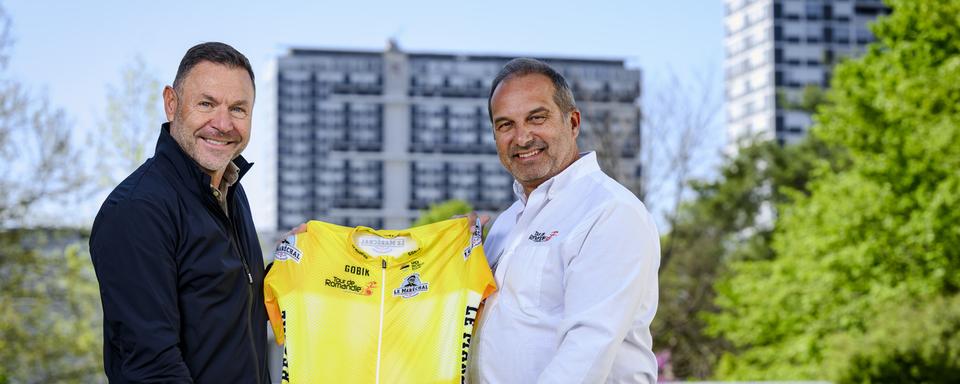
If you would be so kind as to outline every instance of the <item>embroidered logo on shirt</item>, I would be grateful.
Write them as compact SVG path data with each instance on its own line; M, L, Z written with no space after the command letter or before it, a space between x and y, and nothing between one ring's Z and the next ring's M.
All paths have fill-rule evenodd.
M274 261L292 260L299 264L302 256L301 251L296 246L296 236L290 236L279 244L275 252L274 257Z
M421 281L419 273L415 273L406 277L401 286L393 291L393 295L405 298L410 298L416 296L420 293L428 291L428 283Z
M546 242L558 235L558 231L554 230L549 234L542 232L536 231L527 238L530 240L536 242Z

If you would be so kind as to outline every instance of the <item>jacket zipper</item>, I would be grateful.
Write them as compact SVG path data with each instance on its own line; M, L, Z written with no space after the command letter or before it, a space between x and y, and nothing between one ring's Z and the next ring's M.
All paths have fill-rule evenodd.
M258 357L256 349L256 344L253 337L252 326L252 307L254 294L253 289L253 281L251 272L242 251L238 246L239 237L237 234L236 228L228 218L234 236L232 240L240 258L244 269L248 277L247 294L247 303L246 314L247 319L246 324L248 339L250 343L251 350L254 360L254 365L257 383L261 383L260 368L257 363Z
M261 367L257 364L258 358L257 352L252 330L252 315L253 287L253 280L251 271L244 255L243 249L239 245L239 236L236 227L233 222L223 211L218 203L213 202L215 207L214 211L218 214L231 230L231 242L241 263L242 267L248 278L247 292L246 319L246 331L254 363L256 383L261 383L260 371ZM230 205L229 202L232 198L232 192L228 197L228 210Z
M377 353L376 372L375 383L380 384L380 377L381 359L382 351L383 329L384 324L383 323L385 307L386 273L387 264L385 259L381 259L382 270L381 279L380 307L379 320L378 338Z

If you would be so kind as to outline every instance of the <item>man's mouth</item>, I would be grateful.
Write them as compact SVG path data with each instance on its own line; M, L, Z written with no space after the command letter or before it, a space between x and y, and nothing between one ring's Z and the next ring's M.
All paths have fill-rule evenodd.
M207 143L214 146L225 146L230 144L232 142L226 141L221 141L203 137L201 137L202 140Z
M542 152L542 149L535 149L530 151L517 153L515 156L521 159L524 159L532 157Z

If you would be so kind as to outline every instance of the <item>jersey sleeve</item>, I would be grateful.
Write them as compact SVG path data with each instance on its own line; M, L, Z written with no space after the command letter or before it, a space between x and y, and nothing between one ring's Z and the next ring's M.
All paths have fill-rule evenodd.
M299 257L299 251L295 246L298 235L293 235L279 243L274 253L274 261L264 280L264 302L270 323L276 339L277 344L281 345L285 342L284 321L279 301L280 296L284 291L285 287L289 287L291 257Z
M468 261L469 281L469 288L480 293L483 300L497 290L494 278L485 256L482 245L478 245L474 249Z
M473 291L481 294L481 300L486 298L496 290L496 285L482 245L482 224L478 217L474 223L464 220L469 234L469 238L467 246L464 251L468 280L468 288Z
M278 345L283 345L285 338L283 327L283 321L279 306L276 288L270 281L265 279L264 288L264 295L267 314ZM267 275L268 280L272 272L275 272L273 270Z

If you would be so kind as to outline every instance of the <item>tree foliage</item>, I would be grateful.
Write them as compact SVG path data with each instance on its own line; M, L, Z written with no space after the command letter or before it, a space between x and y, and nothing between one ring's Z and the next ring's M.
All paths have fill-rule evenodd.
M119 84L107 86L107 106L102 124L104 133L103 140L99 140L101 155L97 159L101 161L100 184L113 187L145 161L151 152L158 133L159 122L163 121L161 95L162 83L139 55L121 69Z
M82 153L84 148L61 110L51 107L45 97L31 94L25 86L7 73L11 45L10 34L11 19L0 6L0 162L5 165L0 177L0 308L0 382L32 383L67 382L87 383L102 381L99 295L93 271L79 231L38 228L42 224L62 220L62 211L70 209L71 203L84 198L94 189L90 182L90 170Z
M732 348L723 338L709 335L703 315L716 312L714 282L725 270L725 265L735 260L764 260L772 258L771 239L774 228L773 206L789 203L797 196L808 193L806 187L814 164L823 163L828 169L844 167L841 153L812 138L793 146L782 147L773 142L756 138L739 144L737 153L725 159L718 180L692 182L695 197L680 207L674 227L663 239L664 248L672 249L673 261L661 270L660 305L653 325L654 343L658 351L670 353L670 374L675 378L706 378L711 376L721 354Z
M73 383L90 383L102 381L102 368L100 356L101 339L99 293L87 251L79 245L83 236L75 231L37 229L33 230L9 230L0 232L0 272L4 277L0 282L0 355L0 382Z
M62 110L51 107L45 97L32 95L23 84L10 76L7 70L12 45L11 36L11 19L4 9L0 6L0 161L4 166L4 171L0 173L0 229L21 225L28 219L34 223L46 221L37 209L40 204L68 204L88 190L86 182L89 178L89 173L83 165L80 148Z
M809 196L798 195L794 203L779 205L781 215L772 241L775 258L734 262L730 277L717 284L719 313L710 317L710 325L717 334L731 341L737 352L722 357L719 370L721 377L743 379L817 379L826 376L847 381L870 381L871 375L857 369L882 363L887 369L908 370L935 363L938 355L925 353L925 347L884 352L887 357L871 354L883 348L865 348L855 353L843 353L842 340L878 340L917 328L897 329L886 322L902 321L891 317L904 312L891 310L891 305L932 303L956 294L960 285L960 191L960 103L960 0L920 0L891 2L892 16L881 18L873 28L879 42L869 47L866 56L839 64L828 96L829 105L819 109L813 134L829 145L841 146L849 156L850 166L836 171L822 165L816 170ZM831 371L822 369L828 363L846 367ZM956 338L940 339L940 343L956 343ZM951 367L960 366L960 360L953 359ZM949 344L946 349L956 351L957 345Z
M457 199L449 200L430 205L428 209L422 213L420 217L414 222L412 226L417 226L429 224L440 221L449 219L454 216L466 214L474 210L468 202Z

